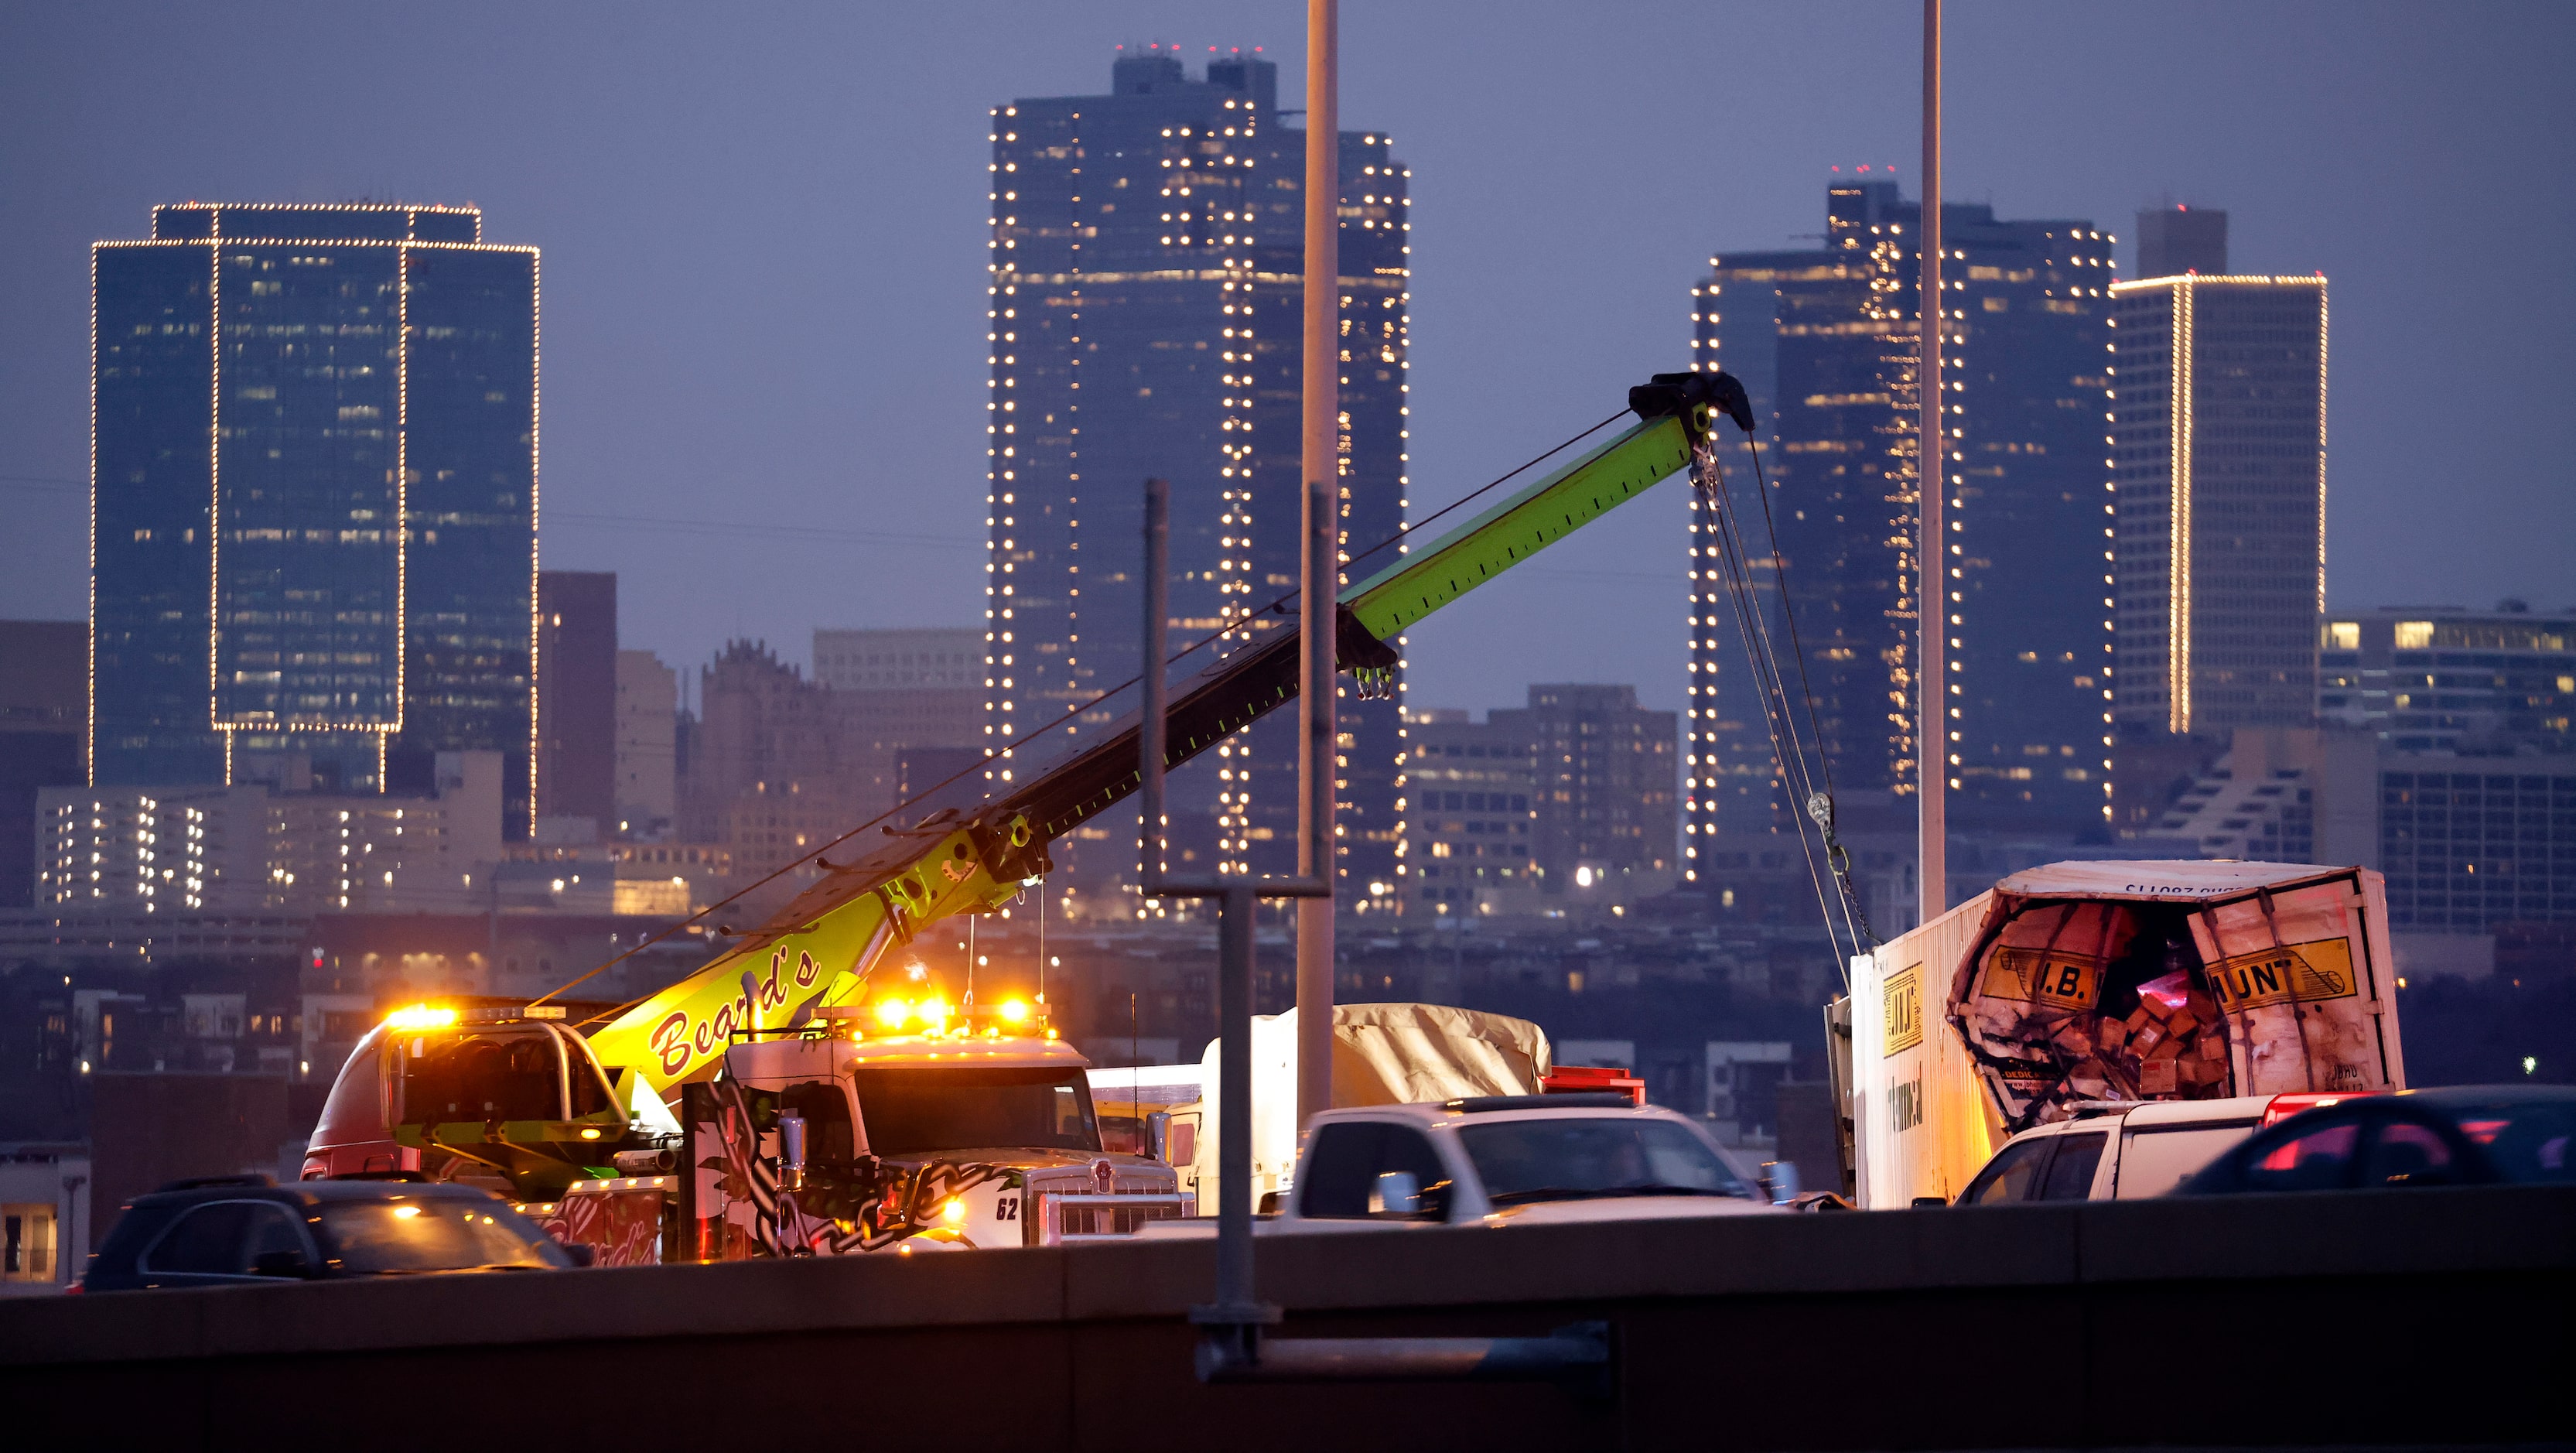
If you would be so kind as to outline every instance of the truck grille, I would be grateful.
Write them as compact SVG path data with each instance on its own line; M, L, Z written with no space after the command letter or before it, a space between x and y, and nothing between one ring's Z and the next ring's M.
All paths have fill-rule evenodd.
M1180 1219L1184 1213L1183 1197L1173 1192L1109 1194L1087 1192L1063 1193L1042 1190L1036 1193L1039 1244L1049 1245L1111 1240L1133 1235L1149 1221Z

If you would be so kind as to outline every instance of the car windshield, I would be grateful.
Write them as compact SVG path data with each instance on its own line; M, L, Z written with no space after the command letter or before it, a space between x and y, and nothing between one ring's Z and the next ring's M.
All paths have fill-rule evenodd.
M568 1265L569 1261L542 1232L501 1203L446 1197L324 1203L320 1213L333 1256L349 1272L387 1274L493 1269L538 1269Z
M2457 1107L2454 1121L2465 1137L2483 1148L2499 1172L2507 1181L2565 1183L2576 1181L2576 1165L2571 1165L2570 1140L2576 1133L2576 1107L2563 1103L2502 1101Z
M1751 1190L1704 1141L1685 1126L1661 1119L1548 1117L1467 1125L1458 1133L1494 1205L1546 1200L1663 1194L1751 1197Z
M867 1150L880 1156L993 1147L1029 1147L1098 1152L1102 1145L1084 1077L1079 1068L941 1068L859 1069L854 1074Z

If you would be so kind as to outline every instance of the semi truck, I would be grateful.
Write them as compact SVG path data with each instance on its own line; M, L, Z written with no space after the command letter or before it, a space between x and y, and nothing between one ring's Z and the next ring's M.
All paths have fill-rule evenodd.
M1851 995L1827 1009L1828 1040L1845 1123L1850 1188L1862 1210L1951 1203L2007 1140L2036 1126L2162 1103L2403 1089L2405 1081L2382 875L2363 867L2183 860L2061 862L2016 873L1930 922L1851 960Z
M1001 1000L989 1015L914 981L906 947L936 923L1004 908L1050 871L1049 846L1137 790L1141 722L1132 714L1065 758L982 800L935 808L846 852L839 843L814 855L820 876L782 909L698 970L639 1002L575 1019L549 995L527 1004L422 1003L394 1012L352 1052L307 1150L306 1176L395 1174L492 1182L606 1260L922 1249L1004 1241L1015 1217L1029 1236L1030 1196L1069 1211L1075 1194L1044 1189L1078 1159L1092 1181L1086 1234L1108 1234L1181 1204L1169 1170L1103 1151L1077 1057L1060 1045L1035 1001ZM1715 420L1755 427L1747 394L1734 378L1716 371L1657 375L1627 393L1632 422L1424 547L1394 548L1387 564L1336 597L1336 665L1375 689L1400 659L1393 643L1411 625L1677 472L1713 485ZM868 1105L869 1075L899 1069L989 1110L1000 1089L1061 1084L1080 1105L1082 1146L1061 1145L1062 1124L1026 1144L953 1144L896 1155L878 1132L888 1112ZM1245 642L1177 691L1164 715L1165 766L1182 765L1296 696L1301 676L1298 632L1244 629ZM802 1113L825 1104L848 1111L850 1170L837 1169L839 1122Z

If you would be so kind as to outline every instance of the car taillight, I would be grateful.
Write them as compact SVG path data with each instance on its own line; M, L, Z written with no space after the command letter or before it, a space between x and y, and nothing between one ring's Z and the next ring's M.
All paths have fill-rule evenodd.
M83 1294L85 1289L82 1282L76 1280L66 1285L65 1291L67 1295Z

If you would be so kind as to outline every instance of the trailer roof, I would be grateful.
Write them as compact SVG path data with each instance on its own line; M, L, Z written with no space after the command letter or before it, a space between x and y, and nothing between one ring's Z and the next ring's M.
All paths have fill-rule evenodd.
M2228 899L2264 888L2275 888L2356 872L2355 868L2308 864L2290 864L2224 860L2059 861L2013 874L1996 883L1996 891L2026 898L2122 899L2152 901L2214 901Z

